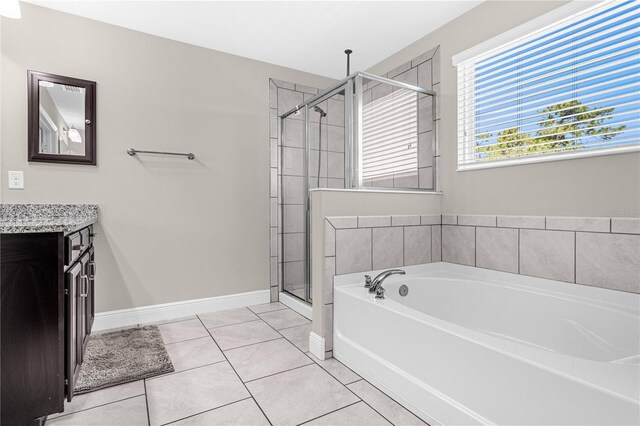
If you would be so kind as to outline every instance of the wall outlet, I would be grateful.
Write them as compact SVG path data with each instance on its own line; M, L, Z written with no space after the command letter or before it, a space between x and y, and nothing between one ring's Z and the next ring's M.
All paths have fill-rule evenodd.
M8 185L9 189L24 189L24 175L23 171L8 171Z

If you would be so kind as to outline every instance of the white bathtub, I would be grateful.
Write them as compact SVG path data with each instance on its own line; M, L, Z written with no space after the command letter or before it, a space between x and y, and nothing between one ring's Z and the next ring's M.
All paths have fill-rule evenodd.
M443 263L404 267L407 275L390 277L385 281L386 299L377 301L363 286L363 273L336 276L334 286L334 356L403 404L424 420L432 424L579 425L640 424L640 295ZM399 296L400 284L406 284L410 290L406 297Z

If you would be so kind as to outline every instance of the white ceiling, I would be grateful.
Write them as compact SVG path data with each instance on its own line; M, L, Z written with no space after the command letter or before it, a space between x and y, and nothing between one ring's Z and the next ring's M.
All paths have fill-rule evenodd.
M128 1L28 0L28 2L170 39L330 77L343 78L346 71L344 49L353 49L351 70L365 70L406 46L481 3L482 1L266 1Z

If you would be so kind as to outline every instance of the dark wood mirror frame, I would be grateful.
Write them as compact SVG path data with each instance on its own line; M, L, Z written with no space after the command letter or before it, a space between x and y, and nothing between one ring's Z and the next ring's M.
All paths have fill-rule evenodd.
M34 71L28 71L28 161L33 162L62 163L73 164L96 165L96 82ZM39 81L44 81L85 88L85 118L86 122L85 135L85 156L75 155L39 153L39 91Z

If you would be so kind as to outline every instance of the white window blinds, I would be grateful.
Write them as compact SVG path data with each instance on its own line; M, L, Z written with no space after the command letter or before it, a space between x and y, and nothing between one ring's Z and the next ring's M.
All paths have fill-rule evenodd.
M408 90L400 89L363 106L362 135L362 179L371 179L387 177L406 172L417 172L417 136L418 116L417 93Z
M521 162L554 160L573 156L596 155L636 150L640 148L640 3L635 1L607 1L531 32L527 35L458 63L458 169L506 165Z

